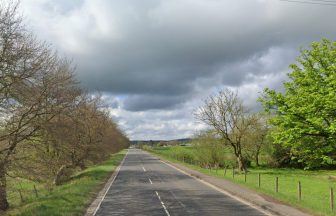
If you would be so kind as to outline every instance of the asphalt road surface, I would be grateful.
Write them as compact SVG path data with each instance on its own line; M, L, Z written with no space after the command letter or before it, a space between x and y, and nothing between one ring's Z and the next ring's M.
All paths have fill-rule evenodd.
M134 149L130 149L116 179L108 191L96 214L100 216L117 215L125 215L168 216L179 215L183 216L192 215L209 216L220 215L249 216L264 215L263 213L222 193L183 173L162 162L149 154L140 150Z

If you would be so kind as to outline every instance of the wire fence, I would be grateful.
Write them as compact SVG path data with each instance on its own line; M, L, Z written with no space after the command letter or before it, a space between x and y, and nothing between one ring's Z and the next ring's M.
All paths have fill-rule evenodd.
M24 179L18 178L8 178L7 182L7 197L11 206L19 206L25 203L32 202L30 201L34 200L45 197L51 190L46 184L41 184Z
M262 170L259 172L256 170L245 172L240 172L233 166L227 166L223 167L217 166L209 166L202 162L193 160L189 158L177 155L165 155L171 158L178 161L198 167L201 171L215 176L222 177L257 190L300 207L311 209L314 212L320 212L324 215L336 215L334 195L334 188L336 188L336 177L330 176L328 178L316 176L305 176L304 174L296 175L295 173L283 175L283 174L276 171L271 172Z

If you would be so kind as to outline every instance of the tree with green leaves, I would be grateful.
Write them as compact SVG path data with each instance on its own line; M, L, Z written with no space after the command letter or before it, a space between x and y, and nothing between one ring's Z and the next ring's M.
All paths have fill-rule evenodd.
M195 154L197 159L201 164L204 167L215 167L227 165L225 163L227 160L225 153L228 149L223 146L222 141L217 135L216 131L212 130L206 130L200 132L196 134L193 140L193 147L196 149Z
M249 160L254 161L256 166L259 166L260 164L259 158L262 151L269 145L270 141L268 135L270 130L270 126L268 123L268 116L261 113L257 113L253 115L255 120L253 124L253 125L248 131L246 135L243 140L244 144L244 154Z
M274 141L291 149L292 160L300 163L307 168L312 168L331 163L336 155L336 42L332 42L324 38L321 42L316 42L312 43L310 49L302 50L296 64L289 65L292 70L288 75L289 80L284 83L284 92L279 92L266 88L263 95L260 99L266 111L270 112L274 115L270 122L278 128L272 134Z

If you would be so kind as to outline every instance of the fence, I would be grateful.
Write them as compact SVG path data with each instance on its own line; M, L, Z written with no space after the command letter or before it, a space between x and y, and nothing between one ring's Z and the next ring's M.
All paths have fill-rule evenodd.
M7 197L11 205L16 206L20 205L27 202L43 197L49 192L45 185L32 183L28 180L26 180L18 178L10 178L8 179L7 190Z
M312 209L317 209L324 212L328 215L336 215L334 207L334 188L336 185L336 177L335 179L335 183L330 183L330 186L324 185L323 187L318 185L313 185L305 179L300 179L300 176L287 177L277 176L254 172L253 173L247 172L239 172L233 167L219 167L217 166L213 167L202 164L200 162L182 157L174 156L172 158L181 162L201 167L207 172L212 175L224 177L231 180L248 186L275 196L275 197L289 201L294 204L301 206L313 206ZM325 181L329 183L333 181ZM322 190L318 189L322 188Z

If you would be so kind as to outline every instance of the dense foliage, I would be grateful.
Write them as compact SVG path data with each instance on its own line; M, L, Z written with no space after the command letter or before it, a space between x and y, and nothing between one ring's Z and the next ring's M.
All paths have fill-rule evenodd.
M311 49L302 51L297 64L291 65L292 72L288 74L289 80L284 83L284 92L278 92L265 88L264 95L261 100L266 110L274 114L271 123L277 128L272 134L275 142L289 148L291 153L291 160L302 164L307 168L311 168L318 167L324 164L330 164L335 159L336 153L335 142L336 144L336 46L336 42L331 42L325 39L320 42L315 42L311 44Z
M199 149L207 155L211 155L213 148L217 148L218 142L222 144L221 148L232 147L232 151L236 157L239 170L243 170L251 161L258 165L260 152L267 152L270 158L267 165L274 166L289 166L309 169L334 165L336 154L336 80L336 43L323 38L322 42L312 42L310 49L302 50L296 64L289 66L292 70L288 75L289 80L284 83L284 91L279 92L266 88L260 100L265 108L266 114L252 113L246 108L236 92L229 89L225 89L214 95L208 97L196 113L197 119L208 125L217 136L217 140L209 141L213 144L207 146L207 150Z

